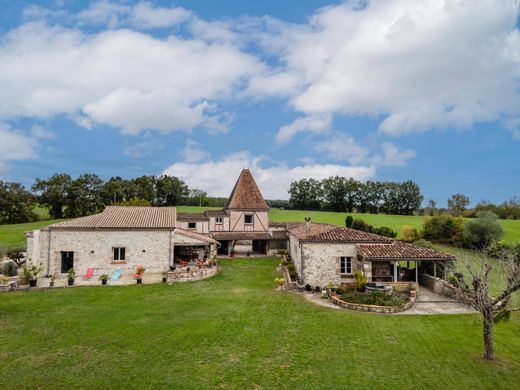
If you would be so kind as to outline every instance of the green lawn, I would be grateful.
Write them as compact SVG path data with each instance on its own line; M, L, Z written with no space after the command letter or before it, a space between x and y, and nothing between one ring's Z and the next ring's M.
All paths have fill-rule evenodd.
M4 225L0 225L0 244L7 247L23 247L26 245L25 232L41 228L46 226L52 223L58 222L61 220L47 220L43 221L38 221L29 223L17 224Z
M342 213L315 211L281 210L273 208L270 212L270 221L274 222L279 221L303 221L306 216L311 217L312 221L339 225L344 227L345 219L348 213ZM421 229L424 218L419 216L404 216L380 214L349 214L356 218L360 218L376 227L387 226L400 233L401 227L405 224L411 224L419 230ZM9 246L21 246L25 245L24 231L35 229L56 222L53 220L47 220L28 224L6 225L0 225L0 243ZM504 242L512 244L520 241L520 220L499 220L505 230ZM202 212L207 209L219 209L214 208L191 206L180 206L176 208L178 212ZM43 211L39 210L40 215L43 215Z
M520 337L517 323L501 324L496 327L496 363L481 360L482 349L480 321L477 315L429 316L395 316L377 315L324 308L306 301L299 294L275 292L274 285L276 259L221 260L222 272L214 278L198 282L168 286L163 284L121 287L96 287L8 293L0 295L0 327L2 334L0 353L0 386L4 388L235 388L239 389L260 388L394 388L405 389L428 388L477 388L512 389L520 383Z

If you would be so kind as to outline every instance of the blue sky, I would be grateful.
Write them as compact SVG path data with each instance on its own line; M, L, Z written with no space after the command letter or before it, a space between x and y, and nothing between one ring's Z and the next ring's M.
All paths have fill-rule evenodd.
M317 1L185 1L167 2L100 1L0 2L0 179L31 184L35 178L63 171L75 176L88 171L104 177L167 173L183 178L191 187L204 189L213 195L227 196L242 166L250 167L267 198L287 198L288 183L302 177L352 176L361 180L414 180L420 185L426 199L433 198L442 206L451 193L464 192L475 203L481 200L500 202L520 193L520 39L515 1L361 1L335 2Z

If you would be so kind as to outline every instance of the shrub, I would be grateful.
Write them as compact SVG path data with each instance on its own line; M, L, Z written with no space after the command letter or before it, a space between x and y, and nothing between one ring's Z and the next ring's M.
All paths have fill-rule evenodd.
M32 264L34 265L24 265L22 268L22 281L26 283L27 283L31 280L35 280L43 269L43 268L40 264L39 266Z
M397 233L392 229L388 227L384 226L377 228L373 228L372 231L375 234L377 234L385 237L394 238L397 236Z
M348 292L341 295L341 300L348 302L368 305L387 306L395 306L400 307L404 306L406 300L402 296L398 295L387 296L385 293L379 292L366 293L354 292Z
M18 268L19 268L13 261L9 261L5 263L4 264L1 268L1 272L6 275L9 276L16 276L18 272Z
M458 218L447 214L443 214L427 218L424 220L422 234L422 238L435 242L453 244L461 243L462 237L462 233L464 222L462 218Z
M74 280L76 277L76 273L74 269L75 268L72 268L68 270L67 275L68 280Z
M419 235L417 231L412 225L406 224L402 226L401 231L401 236L403 241L408 242L412 242L416 241L419 237Z
M506 244L500 241L494 241L486 247L485 252L485 254L489 257L499 259L504 258L511 252L511 248Z
M357 291L365 291L365 288L368 280L367 277L360 272L358 271L356 271L354 275L355 277L356 283L356 287Z
M515 244L512 249L512 254L516 263L519 264L520 264L520 242L516 244Z
M504 233L504 229L499 223L497 215L491 212L485 211L477 213L477 219L469 220L464 224L463 235L463 241L466 246L482 249L487 247L494 241L500 240Z
M347 228L351 228L353 224L354 219L353 218L353 217L349 215L349 216L346 217L345 221L345 225Z
M15 247L17 248L12 248L7 251L7 257L14 262L15 262L18 267L21 267L25 262L25 257L23 253L26 249L23 247Z
M432 242L424 239L420 239L414 242L414 244L418 246L424 247L425 248L429 248L433 249L434 247Z
M354 219L351 227L354 229L367 232L372 232L373 227L370 225L366 223L361 219Z

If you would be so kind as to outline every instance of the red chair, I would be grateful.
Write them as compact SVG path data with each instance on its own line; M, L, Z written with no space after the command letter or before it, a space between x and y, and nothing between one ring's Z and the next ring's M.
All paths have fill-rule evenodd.
M88 268L86 273L83 277L83 280L88 280L92 278L94 273L94 268Z

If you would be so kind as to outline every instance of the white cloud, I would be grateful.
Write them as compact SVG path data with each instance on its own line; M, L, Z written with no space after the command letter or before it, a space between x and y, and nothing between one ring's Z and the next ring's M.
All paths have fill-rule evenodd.
M404 166L408 163L408 161L416 156L415 151L409 149L405 150L399 150L394 144L390 143L384 143L381 145L382 153L378 155L375 155L372 159L372 163L377 166L395 167L399 167Z
M144 33L127 30L112 30L89 34L76 29L56 26L52 27L40 22L32 22L23 25L2 36L0 42L0 118L23 117L35 117L46 118L59 114L65 114L89 128L93 122L108 124L133 134L152 128L167 132L180 129L189 130L197 126L207 126L212 129L225 130L227 123L221 124L219 118L227 116L218 110L218 102L231 97L249 77L264 68L255 57L227 44L206 42L198 39L182 39L173 35L161 40Z
M315 145L314 150L325 153L330 157L338 161L348 161L352 164L358 164L364 162L368 154L368 149L358 144L354 139L354 138L346 134L335 134L334 136Z
M4 172L8 170L8 161L17 161L37 158L37 149L38 145L36 140L23 134L20 131L11 129L8 125L0 123L0 173Z
M520 74L520 35L516 26L518 10L508 1L485 0L465 1L439 0L424 1L410 0L375 0L368 2L354 1L321 9L304 25L278 25L263 43L278 53L278 57L285 67L288 77L303 80L292 96L291 104L297 110L311 116L338 113L350 115L381 115L384 119L378 128L382 132L395 135L438 127L466 128L478 122L497 120L503 115L517 116L520 108L520 93L517 86Z
M319 115L313 115L309 116L296 118L291 124L282 126L278 131L275 138L278 143L286 143L292 140L293 137L297 134L303 132L322 133L328 131L330 127L332 118L327 115L323 116Z
M263 158L255 156L248 152L241 152L228 155L217 161L207 161L199 163L178 162L167 167L162 173L179 177L185 181L190 187L202 189L212 196L228 197L237 178L243 168L250 169L265 198L272 199L287 199L290 183L295 180L312 177L319 179L336 175L351 177L361 180L367 180L375 175L374 167L358 166L347 166L331 164L320 164L312 163L291 167L283 163L268 164Z
M148 133L145 133L143 139L133 144L127 145L122 149L124 154L137 159L145 157L152 154L154 152L163 148L163 142L159 139L154 137Z
M31 134L34 138L38 139L47 140L55 138L56 134L52 131L48 130L43 127L39 125L33 125L31 128Z
M188 140L185 147L182 151L182 155L184 160L184 162L191 163L199 162L205 160L209 158L209 153L201 148L200 144L192 140Z
M130 26L145 29L171 27L186 21L192 17L191 12L181 7L170 7L172 8L154 6L150 2L142 1L134 5L130 5L119 2L102 0L92 3L89 7L77 14L74 18L84 23L100 25L100 24L107 25L113 28L123 26Z

